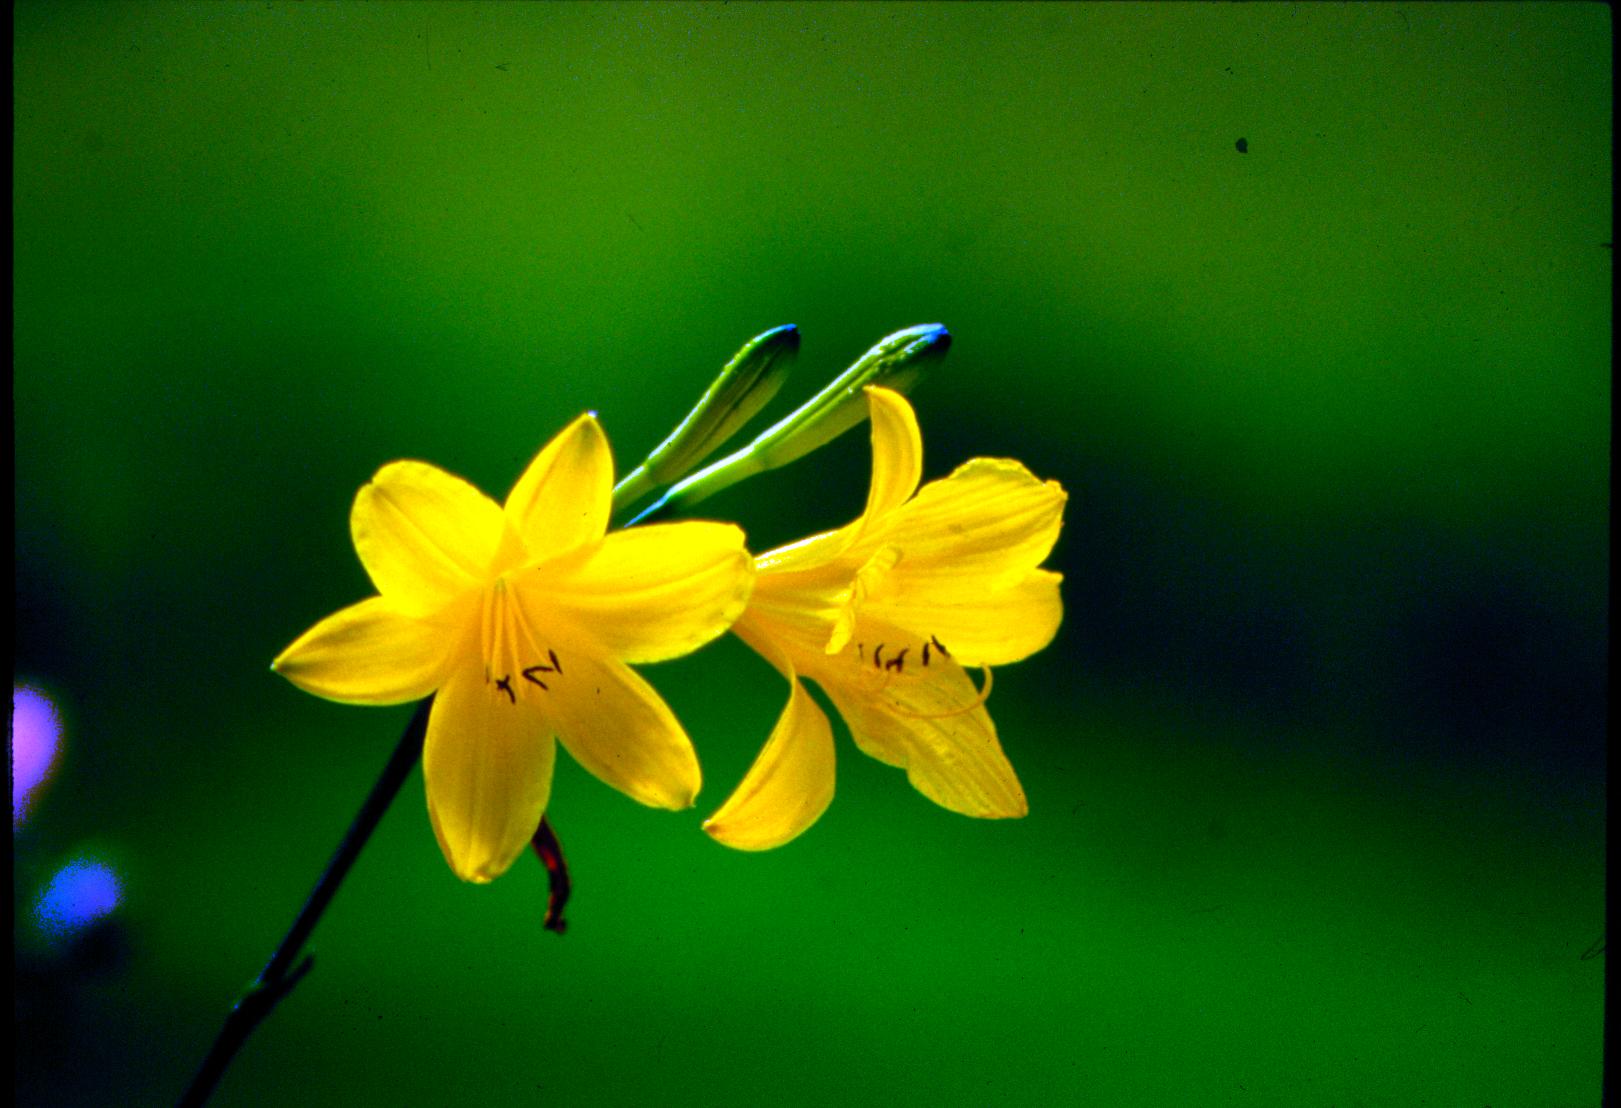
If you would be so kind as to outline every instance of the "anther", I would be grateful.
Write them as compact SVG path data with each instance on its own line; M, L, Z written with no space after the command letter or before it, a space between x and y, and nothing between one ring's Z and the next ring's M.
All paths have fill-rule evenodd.
M511 675L509 674L496 681L497 688L506 693L509 697L509 701L515 705L516 700L515 693L510 683L511 679Z

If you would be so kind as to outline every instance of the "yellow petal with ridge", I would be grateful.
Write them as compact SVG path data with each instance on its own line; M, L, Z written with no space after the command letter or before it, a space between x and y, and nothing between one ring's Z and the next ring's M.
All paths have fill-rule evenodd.
M835 758L831 728L826 717L797 679L791 679L791 697L761 752L733 794L703 825L705 831L719 842L736 849L758 851L779 847L800 835L819 819L830 803L834 794Z
M431 710L423 755L423 765L431 820L442 850L453 871L466 882L486 883L504 872L532 839L548 801L556 747L533 697L514 696L486 677L482 662L460 666L440 690Z
M303 690L328 699L354 704L389 705L420 699L434 691L448 675L465 626L463 614L472 610L468 602L458 599L434 618L420 619L404 615L390 599L375 596L332 614L303 634L272 663L272 669Z
M427 463L401 460L384 466L357 494L351 513L351 532L357 554L379 592L407 615L426 616L444 607L451 599L489 580L508 534L500 508L471 484Z
M646 525L612 533L580 559L567 559L535 570L533 579L538 600L600 643L607 656L634 663L662 661L689 653L724 633L745 609L754 576L753 561L745 548L743 531L730 524L695 522Z
M607 440L595 416L588 413L577 418L537 454L508 495L504 512L522 539L530 561L554 558L604 537L612 509L613 463Z

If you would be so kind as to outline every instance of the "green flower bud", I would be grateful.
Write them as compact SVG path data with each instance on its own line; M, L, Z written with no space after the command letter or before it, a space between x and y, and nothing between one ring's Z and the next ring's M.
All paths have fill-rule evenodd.
M926 369L944 357L951 343L951 336L942 324L924 324L902 330L884 338L830 384L794 412L760 434L752 443L680 482L632 522L642 522L656 514L665 514L679 507L688 507L747 477L783 466L822 446L866 418L869 409L863 389L872 384L905 393Z
M635 470L625 476L614 489L614 504L616 511L634 502L654 489L678 481L709 456L770 401L781 386L798 351L800 337L795 325L783 325L752 338L727 364L679 426Z
M869 411L864 389L868 386L881 386L905 394L926 368L944 357L950 346L951 336L942 324L925 324L899 331L881 340L834 381L789 416L760 434L745 450L755 453L760 472L781 467L815 450L866 419Z

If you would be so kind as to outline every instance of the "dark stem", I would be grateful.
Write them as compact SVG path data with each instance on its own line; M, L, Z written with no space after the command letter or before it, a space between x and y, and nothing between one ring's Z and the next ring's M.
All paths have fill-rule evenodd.
M235 1003L212 1047L178 1103L184 1108L203 1106L247 1037L313 966L313 954L295 963L306 941L372 833L421 755L432 698L422 701L336 852L292 925L263 971Z
M571 883L560 843L547 817L543 816L532 841L532 846L547 872L549 888L547 908L543 924L545 928L561 935L566 931L567 924L562 912L571 894Z

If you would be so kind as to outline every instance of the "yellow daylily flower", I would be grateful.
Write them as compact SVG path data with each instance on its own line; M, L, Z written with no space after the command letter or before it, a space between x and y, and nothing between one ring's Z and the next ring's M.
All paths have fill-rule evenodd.
M396 704L435 694L422 753L429 811L439 844L453 871L466 881L486 882L501 874L531 840L548 802L557 739L595 776L646 805L679 810L692 804L702 779L690 740L658 693L625 663L660 661L688 653L723 633L744 609L754 573L741 530L721 523L684 522L608 532L614 469L606 438L593 414L578 418L538 453L501 506L461 479L423 462L388 463L357 494L350 517L355 548L379 595L337 612L309 629L276 659L272 668L309 693L351 704Z
M1005 818L1025 815L1027 801L984 706L991 671L978 691L963 666L987 667L1021 660L1048 645L1061 623L1060 574L1038 568L1057 540L1067 495L1057 482L1039 480L1017 461L977 457L919 490L922 442L912 406L896 391L869 387L874 469L865 512L853 524L757 556L755 589L734 631L790 680L790 700L761 753L735 792L703 826L716 840L739 849L764 850L789 842L816 821L833 798L834 756L829 722L799 680L814 679L831 698L864 753L904 769L921 793L948 809L976 817Z

